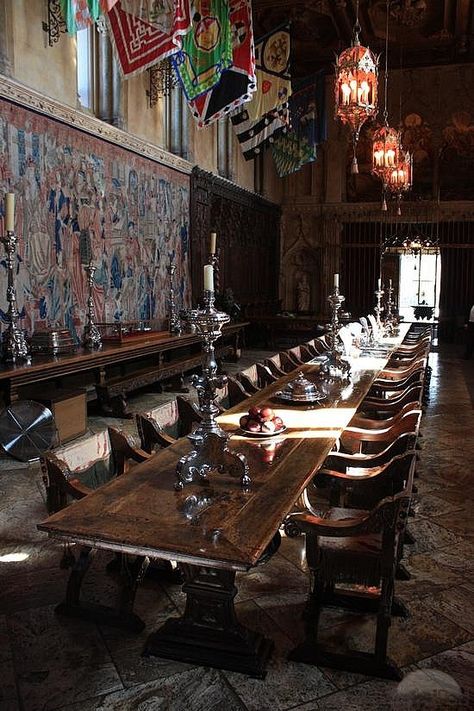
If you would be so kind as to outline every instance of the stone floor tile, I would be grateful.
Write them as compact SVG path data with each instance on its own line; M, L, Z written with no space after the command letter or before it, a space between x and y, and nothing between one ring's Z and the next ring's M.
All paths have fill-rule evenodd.
M35 670L21 672L18 676L18 683L23 711L51 711L62 707L69 703L76 703L89 700L124 688L113 663L95 665L79 666L70 665L66 674L64 667L54 667L40 672Z
M454 587L432 596L430 600L433 610L438 611L444 616L469 632L473 637L474 633L474 597L472 587L465 587L463 585Z
M16 675L12 658L5 658L1 661L0 674L0 707L1 711L19 711L20 709L16 683Z
M474 517L472 511L472 506L466 506L464 509L444 514L436 518L436 522L452 533L474 542Z
M411 575L411 579L407 581L397 581L396 586L396 593L405 600L410 599L420 599L428 596L447 588L462 584L465 579L463 573L454 569L448 565L444 565L438 561L435 561L432 555L428 553L422 553L404 557L405 566ZM411 546L405 546L406 554L410 551Z
M461 503L462 500L442 495L438 495L432 491L415 497L415 499L412 503L412 509L415 513L417 518L436 518L445 514L456 512L461 510L465 504L465 499ZM458 494L457 488L453 493ZM447 490L446 486L445 491Z
M266 710L277 711L283 710L330 692L336 688L317 667L287 661L287 655L294 645L291 639L277 627L274 620L256 602L245 602L237 606L239 618L245 625L260 632L274 641L275 648L268 666L266 678L262 681L231 672L223 672L231 685L249 711L262 711Z
M276 554L266 563L260 566L255 567L248 572L237 575L236 582L238 589L237 601L241 602L248 599L253 599L263 595L278 594L283 591L288 592L292 591L298 592L307 590L308 584L308 575L287 559L280 554Z
M398 683L387 681L371 679L350 688L330 695L311 703L296 707L291 711L380 711L383 709L390 709L392 700Z
M72 668L96 665L105 665L111 662L110 655L96 626L91 623L55 615L54 605L16 613L9 618L10 637L15 668L18 673L46 675L55 669L60 669L64 672Z
M102 698L101 702L96 711L131 711L132 709L152 711L211 711L245 711L245 708L235 693L223 677L221 673L216 670L204 668L196 668L164 679L133 687L127 690L114 693Z
M431 599L411 600L409 604L409 618L393 618L389 634L389 656L401 667L415 663L419 660L468 641L471 635L463 628L432 608ZM375 638L375 615L362 615L353 617L350 621L325 629L321 629L319 637L321 643L338 651L344 652L348 650L372 651Z
M438 551L443 548L457 546L462 542L462 538L444 527L438 524L440 516L436 518L436 522L429 519L415 518L409 520L409 529L415 539L415 544L410 547L411 551L416 553L433 552Z
M418 663L418 667L425 669L437 669L449 674L460 686L464 694L466 702L469 701L471 704L470 708L474 708L474 640L468 643L426 659Z

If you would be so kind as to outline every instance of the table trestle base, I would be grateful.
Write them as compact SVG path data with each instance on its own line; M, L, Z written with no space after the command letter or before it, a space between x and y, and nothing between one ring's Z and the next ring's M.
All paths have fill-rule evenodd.
M120 572L122 585L120 589L119 600L117 608L82 601L80 596L82 584L85 576L97 551L88 546L83 546L78 556L70 556L71 572L68 580L65 601L55 608L57 614L122 628L128 631L139 633L144 629L145 625L141 618L132 612L137 589L145 574L149 564L149 558L138 556L132 560L122 555Z
M182 590L187 594L185 613L180 617L167 620L163 626L148 638L144 652L145 656L153 655L195 664L240 672L258 678L264 678L266 665L273 648L273 642L240 624L235 613L234 600L237 590L234 584L235 571L208 568L181 564L186 580Z

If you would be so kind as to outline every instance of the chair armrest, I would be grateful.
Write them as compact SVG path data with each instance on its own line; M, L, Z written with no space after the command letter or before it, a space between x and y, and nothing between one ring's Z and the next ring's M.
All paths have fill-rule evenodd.
M291 522L295 524L299 530L305 533L317 534L317 536L348 537L361 533L365 523L369 521L371 513L364 512L361 516L355 518L340 520L333 520L325 519L306 513L299 513L291 515Z
M111 447L117 468L117 475L120 475L128 471L128 462L130 459L138 463L145 461L150 458L151 455L142 449L135 446L130 437L123 432L109 426L108 431Z

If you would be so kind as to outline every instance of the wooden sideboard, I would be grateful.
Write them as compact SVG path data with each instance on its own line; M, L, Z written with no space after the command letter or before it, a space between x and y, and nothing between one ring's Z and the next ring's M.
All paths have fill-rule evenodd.
M0 367L0 387L5 405L21 398L27 397L33 385L36 393L43 385L45 394L55 387L88 387L88 400L97 397L103 410L106 414L124 417L128 416L126 397L127 393L142 387L173 378L181 381L184 373L200 366L202 354L201 340L197 334L184 334L180 336L150 333L149 339L117 345L107 344L101 350L90 352L80 348L75 353L53 357L34 355L29 363L21 363ZM216 353L219 358L239 358L241 338L246 321L224 325L222 337L216 342Z

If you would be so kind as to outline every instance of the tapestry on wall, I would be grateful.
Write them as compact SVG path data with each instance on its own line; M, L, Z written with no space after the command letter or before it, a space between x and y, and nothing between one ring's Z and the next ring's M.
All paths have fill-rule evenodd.
M188 239L189 179L186 175L49 118L0 100L0 193L12 190L17 194L15 224L18 240L16 279L18 306L23 318L23 327L30 332L49 326L66 326L79 341L84 326L88 289L84 267L91 260L96 267L93 294L98 321L158 319L165 328L168 286L167 268L171 257L177 264L178 306L190 304L189 243ZM4 258L0 263L0 316L5 322L6 302L6 264Z

